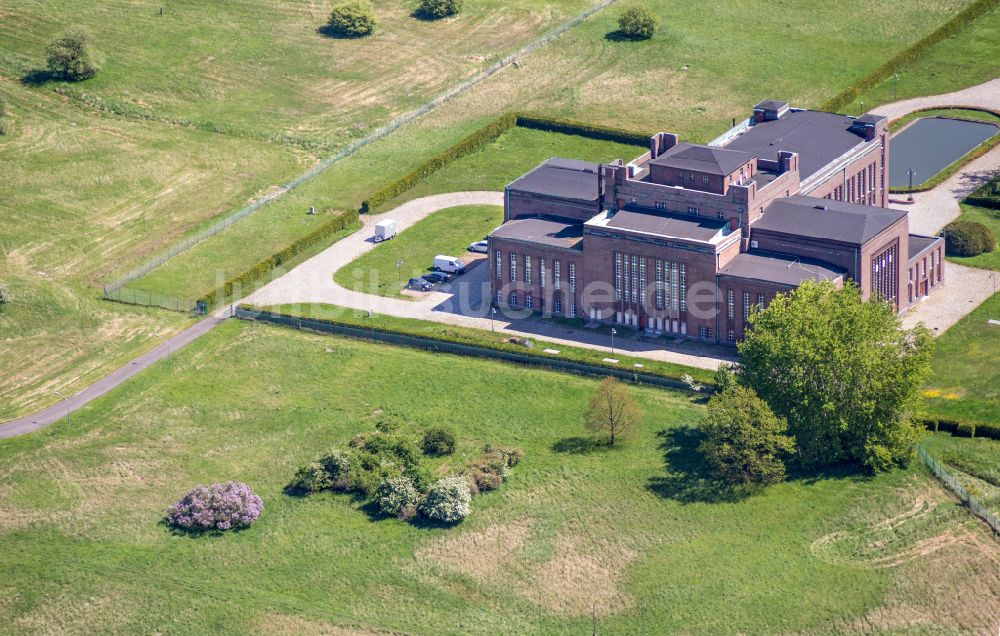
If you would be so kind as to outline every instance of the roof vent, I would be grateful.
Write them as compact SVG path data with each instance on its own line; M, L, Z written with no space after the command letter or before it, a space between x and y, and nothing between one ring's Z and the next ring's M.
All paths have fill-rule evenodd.
M814 205L813 207L816 209L821 210L825 210L827 209L826 205Z

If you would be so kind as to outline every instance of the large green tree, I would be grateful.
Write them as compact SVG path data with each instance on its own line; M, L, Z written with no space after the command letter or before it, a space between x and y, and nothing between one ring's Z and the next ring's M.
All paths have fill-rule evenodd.
M46 61L48 69L54 76L71 81L85 80L94 77L100 69L102 56L92 49L90 33L79 27L73 27L62 33L48 45Z
M793 439L786 434L787 423L775 415L765 402L750 389L737 385L731 386L713 396L708 403L708 414L699 427L705 437L698 448L715 474L730 483L741 485L763 485L782 481L786 472L784 457L794 452L795 445Z
M750 316L751 328L739 347L741 358L738 373L739 383L754 390L779 417L786 419L797 443L800 460L806 465L819 466L842 462L859 462L872 471L881 471L911 460L920 428L913 415L919 404L920 389L929 375L932 344L930 332L922 326L905 331L889 303L876 300L863 303L859 288L850 282L841 289L826 281L806 283L789 294L777 296L768 308Z

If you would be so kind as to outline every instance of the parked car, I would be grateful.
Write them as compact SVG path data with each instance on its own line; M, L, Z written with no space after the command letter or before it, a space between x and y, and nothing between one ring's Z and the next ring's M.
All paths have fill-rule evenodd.
M396 235L395 221L389 219L378 222L375 226L375 230L374 241L377 243L394 238Z
M443 272L432 272L423 275L420 277L432 283L437 284L448 281L452 276Z
M465 270L465 263L455 257L444 255L438 255L434 257L433 268L434 271L441 271L454 274L462 274Z
M488 253L488 243L486 240L482 240L469 244L468 251L472 252L481 253Z
M411 289L425 292L433 290L434 284L422 277L410 278L407 287Z

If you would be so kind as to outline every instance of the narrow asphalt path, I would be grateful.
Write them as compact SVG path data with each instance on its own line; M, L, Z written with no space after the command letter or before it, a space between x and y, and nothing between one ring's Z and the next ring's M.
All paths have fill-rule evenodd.
M494 192L463 192L431 196L409 202L385 214L364 218L364 227L245 299L256 304L268 304L329 301L330 293L351 295L337 298L344 304L364 309L391 300L404 316L427 318L422 306L440 302L442 294L434 293L426 303L390 299L351 291L335 285L332 280L332 273L373 247L368 240L373 224L383 218L393 218L402 230L437 210L458 205L479 204L502 204L502 194ZM207 333L228 317L228 307L176 335L78 393L31 415L0 424L0 439L13 437L41 429L65 417L115 388L144 369ZM1000 170L1000 151L998 147L970 164L933 190L915 195L916 204L892 206L910 210L914 220L912 231L934 233L958 214L958 202L986 176ZM945 288L928 300L926 309L913 310L903 319L906 327L921 321L942 331L976 307L991 292L993 280L989 272L949 264ZM954 106L1000 108L1000 82L1000 78L951 93L904 100L872 110L894 120L918 109ZM586 343L557 337L556 333L523 332L505 325L505 330L511 333L579 346L604 347L599 334L586 334ZM444 321L483 328L485 319L435 311L430 319L445 317ZM687 360L682 363L705 367L712 356L689 356L702 361ZM307 280L321 281L323 288L316 293L301 285ZM637 356L654 357L655 353L648 350L629 352Z

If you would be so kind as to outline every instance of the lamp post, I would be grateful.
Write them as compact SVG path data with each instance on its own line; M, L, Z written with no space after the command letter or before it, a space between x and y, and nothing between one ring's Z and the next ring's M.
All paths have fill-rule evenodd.
M894 82L893 87L893 101L897 101L897 91L899 75L897 71L893 75Z
M611 354L613 357L614 353L614 337L617 333L615 329L612 327L610 332L611 336Z
M396 263L397 275L397 282L398 284L401 280L400 275L400 269L402 265L405 262L401 259L397 259Z
M912 168L907 170L907 172L909 179L909 189L910 191L908 197L908 201L913 202L914 200L912 191L913 187L913 178L916 173Z
M495 318L496 310L495 306L490 308L491 320L491 331L495 331Z

